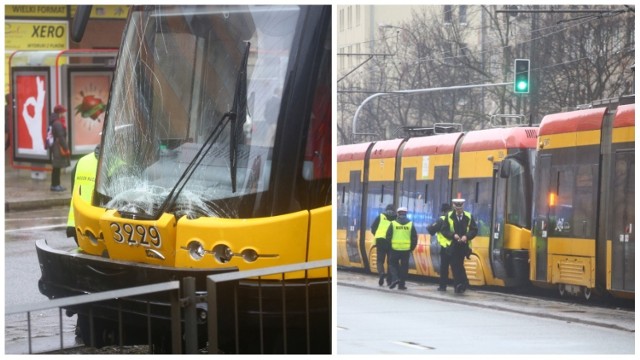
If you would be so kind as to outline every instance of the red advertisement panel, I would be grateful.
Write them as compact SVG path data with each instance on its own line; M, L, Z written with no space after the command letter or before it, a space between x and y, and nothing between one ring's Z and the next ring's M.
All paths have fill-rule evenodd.
M14 159L17 161L32 160L39 161L48 160L48 153L44 146L44 138L46 134L49 109L49 73L48 68L39 71L32 68L23 70L13 69L13 91L15 99L14 121L13 125L14 133Z

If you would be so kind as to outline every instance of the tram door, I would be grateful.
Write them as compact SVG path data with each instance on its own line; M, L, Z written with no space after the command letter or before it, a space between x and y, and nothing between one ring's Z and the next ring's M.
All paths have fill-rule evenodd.
M500 164L494 164L493 175L493 197L491 223L491 229L489 245L491 267L493 271L494 277L504 279L508 278L505 265L504 240L505 215L506 211L506 194L509 171L509 159ZM501 164L503 168L499 168Z
M611 287L615 290L634 291L635 251L635 211L634 213L635 185L635 155L632 149L631 151L620 151L615 154L613 189L613 194L612 221L613 225L612 248L612 262L611 266L612 276L612 282Z
M346 244L349 261L353 264L362 262L359 247L359 238L362 215L362 195L363 187L361 181L361 171L351 171L348 191L347 204L346 203L348 220L347 229L347 240Z
M533 235L535 239L535 280L542 281L547 281L548 245L548 237L550 229L549 220L550 204L548 203L549 197L551 177L551 155L542 155L539 159L539 167L537 171L536 169L538 182L534 191L534 201L535 205L534 218Z

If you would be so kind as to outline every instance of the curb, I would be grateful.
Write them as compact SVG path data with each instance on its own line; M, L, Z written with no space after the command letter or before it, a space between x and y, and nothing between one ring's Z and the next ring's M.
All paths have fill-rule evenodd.
M67 206L70 204L71 198L61 198L57 199L34 200L26 201L21 201L5 202L5 212L18 211L22 211L38 209L54 207L63 206Z

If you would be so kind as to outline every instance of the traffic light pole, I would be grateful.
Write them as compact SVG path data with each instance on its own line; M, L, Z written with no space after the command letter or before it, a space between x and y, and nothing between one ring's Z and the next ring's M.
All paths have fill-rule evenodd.
M354 115L352 123L352 143L355 143L357 135L379 135L372 133L360 133L356 132L358 116L362 107L371 100L382 95L410 95L422 93L441 91L465 89L490 87L505 86L513 85L513 82L508 82L506 83L490 84L468 85L447 87L431 88L423 89L401 90L389 92L383 92L374 94L366 98L358 107Z

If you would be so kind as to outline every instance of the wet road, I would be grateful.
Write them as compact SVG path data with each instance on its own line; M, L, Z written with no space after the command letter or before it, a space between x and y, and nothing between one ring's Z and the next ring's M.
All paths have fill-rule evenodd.
M5 213L5 306L42 302L48 299L38 291L38 281L41 275L35 247L35 242L40 239L46 239L49 244L55 248L68 249L75 247L73 240L66 237L66 227L68 207L59 207L47 209ZM30 318L33 343L32 351L35 352L60 346L60 334L59 313L57 309L33 312ZM26 314L5 315L5 353L28 353L28 344L27 319ZM71 318L66 317L63 311L63 337L65 346L75 345L75 337L74 332L76 320L75 316Z
M371 275L338 271L337 304L337 350L339 354L419 354L426 355L449 354L528 354L532 355L555 354L635 354L635 313L633 309L609 308L486 291L474 288L462 295L437 292L435 284L408 281L406 291L392 290L377 285L377 276Z

